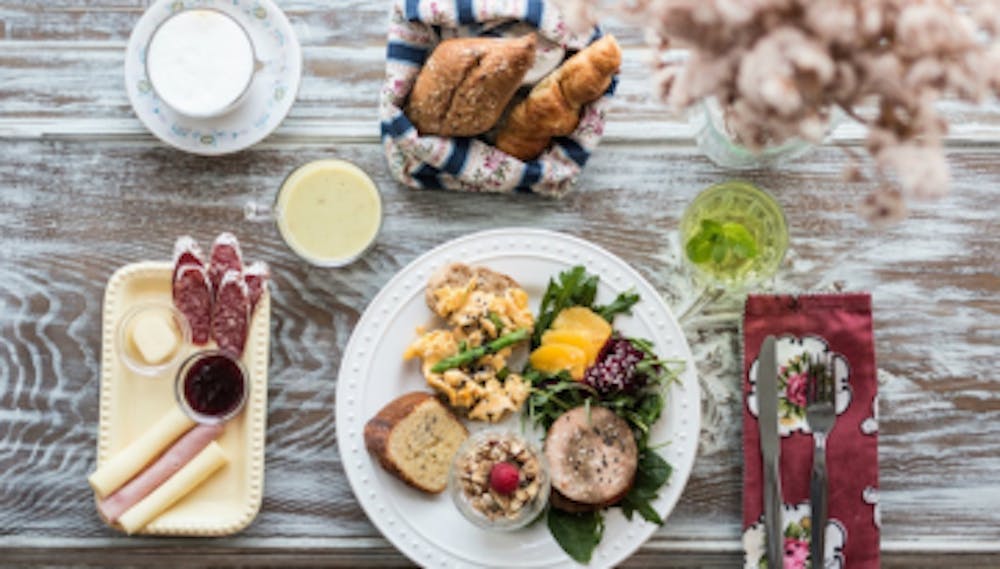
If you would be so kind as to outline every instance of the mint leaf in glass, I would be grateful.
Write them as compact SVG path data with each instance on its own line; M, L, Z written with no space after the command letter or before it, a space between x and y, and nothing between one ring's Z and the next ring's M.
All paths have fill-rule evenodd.
M689 259L696 264L700 264L708 261L711 256L713 244L713 240L704 238L703 234L701 232L687 242L686 253Z
M744 225L736 222L728 222L722 225L721 230L722 234L729 246L730 251L733 255L742 259L751 259L757 256L757 245L756 240Z
M716 265L721 265L727 262L740 262L754 258L758 255L757 241L744 225L736 222L720 223L714 220L704 219L701 223L700 230L685 244L685 251L689 259L696 264L704 264L710 261Z

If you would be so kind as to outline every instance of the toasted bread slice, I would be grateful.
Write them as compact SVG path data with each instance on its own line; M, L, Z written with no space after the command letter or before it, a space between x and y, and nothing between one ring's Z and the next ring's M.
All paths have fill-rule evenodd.
M446 488L450 465L459 446L468 436L468 431L455 415L431 394L424 392L410 392L392 401L377 413L365 426L364 435L366 447L386 470L414 488L429 493L440 493Z

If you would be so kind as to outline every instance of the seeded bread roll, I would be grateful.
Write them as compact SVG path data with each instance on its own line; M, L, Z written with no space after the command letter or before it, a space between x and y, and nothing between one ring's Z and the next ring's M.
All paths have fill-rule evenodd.
M446 487L450 464L459 446L468 436L468 431L455 415L428 392L412 392L395 399L378 412L365 426L364 435L366 447L387 471L414 488L429 493L441 493Z
M460 136L474 136L484 133L497 123L528 70L533 66L535 56L536 36L532 34L521 38L460 38L444 40L434 49L421 70L411 91L406 114L422 135Z

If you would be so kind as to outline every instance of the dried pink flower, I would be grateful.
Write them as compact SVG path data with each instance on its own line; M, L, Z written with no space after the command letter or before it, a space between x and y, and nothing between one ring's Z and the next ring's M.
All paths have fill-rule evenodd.
M932 199L947 194L951 181L942 146L948 125L934 104L947 96L975 103L1000 92L1000 0L979 0L971 3L952 0L554 0L578 21L590 24L605 14L644 27L659 51L675 46L689 50L687 59L660 58L654 73L662 97L679 110L711 96L723 105L726 125L737 141L755 150L797 137L817 141L825 136L832 111L837 107L868 128L866 147L874 159L877 179L890 179L899 187L881 186L859 207L863 215L877 223L901 219L906 213L906 199ZM847 167L857 169L855 160Z
M867 196L858 206L858 213L871 224L878 227L885 227L899 222L908 215L906 203L899 189L891 186L883 185Z

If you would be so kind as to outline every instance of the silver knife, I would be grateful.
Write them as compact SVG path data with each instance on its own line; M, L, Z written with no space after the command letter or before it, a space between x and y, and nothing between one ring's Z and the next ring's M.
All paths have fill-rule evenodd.
M764 488L764 519L767 541L768 569L783 569L782 499L779 466L780 460L780 437L778 429L778 416L777 373L775 340L774 336L767 336L761 345L758 361L756 379L760 443L763 462Z

